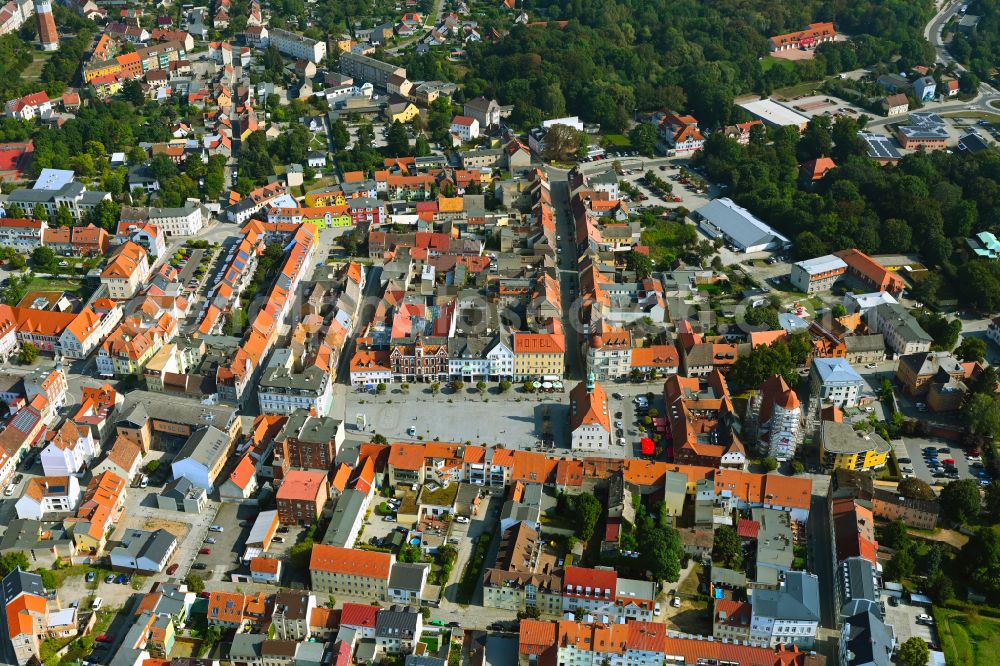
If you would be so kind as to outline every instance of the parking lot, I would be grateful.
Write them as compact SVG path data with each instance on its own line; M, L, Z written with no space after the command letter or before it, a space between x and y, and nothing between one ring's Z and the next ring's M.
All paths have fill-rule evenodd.
M710 183L706 191L700 193L676 180L679 176L680 164L661 164L644 170L641 166L631 167L626 166L621 180L627 182L638 189L647 198L632 202L633 210L651 207L661 207L668 208L683 207L689 210L695 210L703 206L722 193L720 188ZM672 186L671 196L678 197L680 201L668 201L665 194L661 197L653 192L643 181L647 170L652 170L654 174Z
M915 605L899 599L898 606L893 606L885 599L885 606L886 624L891 625L894 629L896 640L896 646L901 645L915 635L931 645L938 645L936 633L932 627L925 624L917 624L917 618L921 615L929 615L930 609L921 605Z

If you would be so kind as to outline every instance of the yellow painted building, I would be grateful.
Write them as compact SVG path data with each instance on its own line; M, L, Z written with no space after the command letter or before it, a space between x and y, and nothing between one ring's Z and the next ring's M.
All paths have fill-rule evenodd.
M325 206L346 206L346 199L341 190L319 190L306 193L305 197L305 201L308 207Z
M824 465L829 469L847 469L861 471L879 469L886 464L891 448L890 444L875 432L857 432L850 423L827 421L822 423L821 436L822 453Z
M275 208L268 212L268 222L275 223L308 224L319 230L334 227L344 227L353 225L349 207L345 205L333 205L331 206L319 206L288 208Z
M92 79L103 76L114 74L121 71L122 69L121 65L115 61L111 61L92 68L85 69L84 73L85 81L89 83Z
M514 351L513 368L513 375L514 381L523 381L537 378L541 376L555 376L562 377L565 369L565 342L564 335L560 333L514 333L513 340Z
M412 103L408 103L403 109L394 113L387 113L388 119L390 123L397 121L404 124L412 120L419 115L419 110L417 106Z

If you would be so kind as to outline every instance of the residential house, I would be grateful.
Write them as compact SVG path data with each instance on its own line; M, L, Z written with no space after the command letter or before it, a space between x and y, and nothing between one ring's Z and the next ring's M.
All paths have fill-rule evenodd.
M329 485L326 472L319 471L291 470L285 474L277 493L276 500L281 523L286 525L301 524L311 524L317 521L329 499Z
M857 406L860 402L861 394L865 386L865 382L844 358L825 358L817 357L812 360L811 381L814 393L819 395L820 399L841 408Z
M934 339L922 328L914 316L899 303L884 303L868 310L864 317L870 331L882 334L889 349L899 356L929 351Z
M209 492L214 488L216 479L221 472L229 456L231 440L229 433L224 432L213 426L207 426L196 431L190 436L171 464L172 475L174 479L186 478L196 486Z
M354 550L319 544L314 544L310 562L310 572L313 591L341 596L364 597L379 601L386 599L388 594L388 583L395 558L391 553L386 553Z
M893 447L875 432L856 431L850 423L823 421L821 427L821 445L822 459L825 466L830 469L874 470L883 468Z
M612 438L610 406L604 390L591 374L585 382L580 382L570 393L570 415L571 449L575 451L583 450L608 452L611 448Z
M21 519L44 520L48 514L57 513L67 513L75 511L80 499L80 491L79 480L74 476L44 476L30 478L26 484L22 495L15 504L17 515Z
M101 282L107 287L110 299L123 300L130 298L136 294L140 285L143 284L149 272L149 266L146 250L135 243L128 241L119 247L109 260L101 274Z
M162 529L151 531L135 529L128 529L121 537L121 544L110 551L110 562L113 570L130 573L134 572L149 575L156 574L163 571L177 547L177 540L172 534Z

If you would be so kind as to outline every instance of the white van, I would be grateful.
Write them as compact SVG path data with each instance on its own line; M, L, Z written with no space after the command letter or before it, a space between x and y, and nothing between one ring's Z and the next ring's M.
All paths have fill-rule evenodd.
M97 611L102 607L103 603L103 599L100 597L95 597L91 606L92 610Z

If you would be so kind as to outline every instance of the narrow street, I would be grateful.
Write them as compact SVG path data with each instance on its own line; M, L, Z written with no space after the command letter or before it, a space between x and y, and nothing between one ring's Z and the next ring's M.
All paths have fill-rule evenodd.
M569 209L569 191L566 171L550 170L549 174L553 208L555 213L558 242L557 265L562 307L562 318L566 348L566 358L565 377L570 380L580 380L584 379L585 363L581 347L582 322L580 318L579 289L577 266L578 257L572 216L566 213Z

